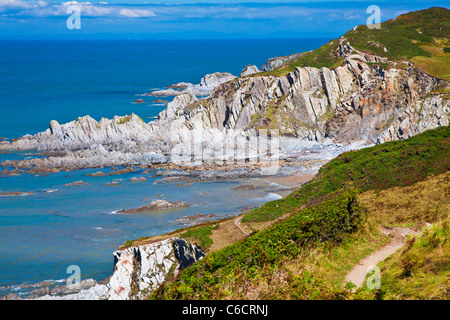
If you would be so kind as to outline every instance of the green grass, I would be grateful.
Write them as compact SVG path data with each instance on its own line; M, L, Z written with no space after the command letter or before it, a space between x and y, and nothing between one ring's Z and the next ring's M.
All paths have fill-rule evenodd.
M308 208L266 229L211 254L182 272L179 276L168 281L148 298L153 299L318 299L322 300L339 299L448 299L450 292L449 282L450 274L450 238L449 216L434 225L425 229L420 235L409 240L406 246L382 263L381 290L371 290L365 287L353 290L354 286L344 286L345 275L362 259L387 243L389 238L381 234L378 228L378 218L359 201L359 194L357 190L349 190L335 194L325 201ZM419 202L427 201L428 193L414 194ZM432 184L439 188L440 180L432 178L426 181L429 188ZM399 190L405 194L411 192L410 187L400 187ZM420 189L421 181L414 185ZM390 212L395 213L394 207Z
M419 236L411 238L404 249L397 252L382 263L381 268L382 275L381 282L384 299L450 299L450 231L450 219L446 218L438 223L425 229Z
M390 142L359 150L344 153L323 166L312 180L285 198L267 203L247 213L241 221L246 222L258 222L272 220L285 214L298 211L304 207L326 199L327 195L336 191L351 187L359 188L363 191L372 190L382 190L397 186L407 186L423 180L429 176L447 172L450 168L450 127L446 126L424 132L409 139Z
M388 238L380 233L377 226L385 220L373 213L378 205L369 206L367 198L361 197L364 190L377 194L402 195L410 195L415 201L408 205L408 210L399 213L402 223L417 222L428 217L419 210L418 214L412 214L428 203L431 207L445 200L445 195L431 198L429 193L446 192L441 183L448 181L450 127L441 127L421 134L406 140L387 143L373 147L343 154L323 167L312 182L304 186L285 199L268 203L258 216L263 219L292 214L264 229L209 254L164 283L147 298L152 299L380 299L425 299L429 298L448 299L449 259L449 214L433 214L431 222L444 219L414 240L410 240L404 250L397 253L382 265L382 290L370 290L364 287L356 290L349 286L342 287L345 276L358 261L387 243ZM192 228L185 232L184 236L208 243L214 223ZM397 215L397 207L390 207L386 214ZM429 188L428 192L420 192L424 188Z
M126 240L124 244L123 243L122 247L127 248L132 246L134 241L132 240Z
M359 209L356 199L357 190L349 190L337 194L329 200L309 208L274 225L262 231L257 232L231 245L210 254L181 273L175 281L163 284L150 298L157 299L220 299L229 297L231 293L238 294L239 280L250 279L257 279L265 273L281 268L284 263L292 260L321 244L332 246L339 243L358 230L364 219L363 213ZM303 273L301 277L297 275L292 278L292 285L302 291L311 281L321 283L321 280L315 279L311 274ZM304 293L293 290L292 294L301 297Z
M212 224L203 225L198 227L189 228L186 232L180 234L180 237L184 239L194 243L198 245L205 251L213 244L213 240L211 237L213 230L219 226L217 224L213 225Z
M381 23L381 29L370 29L365 25L360 25L344 34L345 42L349 42L352 47L399 62L412 59L427 73L434 76L449 80L448 67L450 63L449 47L450 21L450 9L433 7L428 9L409 13ZM268 75L281 76L293 71L298 67L313 67L320 68L324 67L332 69L342 64L343 59L337 55L338 41L334 40L313 51L307 53L272 71L255 74L256 75ZM442 49L442 55L434 55L424 47Z

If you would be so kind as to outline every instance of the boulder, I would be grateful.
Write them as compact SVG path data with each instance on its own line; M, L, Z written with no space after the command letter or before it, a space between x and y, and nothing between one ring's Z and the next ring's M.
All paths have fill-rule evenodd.
M182 270L188 267L205 256L205 253L197 246L190 243L183 239L179 238L174 238L173 244L175 256L179 262L179 270Z

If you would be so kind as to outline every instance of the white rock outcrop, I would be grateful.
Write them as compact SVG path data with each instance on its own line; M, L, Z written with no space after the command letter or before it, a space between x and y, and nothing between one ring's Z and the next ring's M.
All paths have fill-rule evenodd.
M214 88L222 84L235 78L232 74L225 72L218 72L206 75L201 79L200 84L185 83L185 82L172 85L168 89L156 90L148 94L149 95L162 97L165 96L176 96L185 93L190 93L197 96L205 96L209 95Z
M260 71L257 66L253 65L247 65L242 71L240 75L241 77L246 76L260 72Z
M180 238L168 238L161 241L136 247L131 247L114 252L115 265L114 272L108 283L109 294L108 300L119 300L140 299L145 297L158 287L168 276L174 276L181 270L185 268L203 257L204 253L195 246Z

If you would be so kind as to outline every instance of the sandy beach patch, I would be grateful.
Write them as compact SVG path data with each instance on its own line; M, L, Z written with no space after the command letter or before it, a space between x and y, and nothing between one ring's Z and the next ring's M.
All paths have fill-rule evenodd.
M280 186L286 187L286 189L274 191L276 193L284 197L291 193L294 189L298 189L300 187L305 183L311 180L316 174L310 173L299 172L295 172L288 176L272 176L260 178L261 180L266 182L270 184L271 183L276 184Z

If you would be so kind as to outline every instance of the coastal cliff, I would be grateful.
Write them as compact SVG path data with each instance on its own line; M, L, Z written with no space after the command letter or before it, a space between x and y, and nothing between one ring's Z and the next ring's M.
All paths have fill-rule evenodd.
M167 238L167 239L145 245L120 249L114 252L114 273L107 284L109 300L126 300L139 299L147 296L152 292L164 281L168 278L176 276L179 271L184 269L199 260L205 255L199 247L180 238Z
M382 24L383 32L370 30L365 26L357 26L338 39L333 40L313 51L270 59L260 70L256 66L246 65L239 77L219 72L204 76L199 84L179 83L144 95L169 96L175 97L155 120L147 123L135 114L97 121L88 115L65 124L52 120L47 131L0 142L0 151L34 149L41 152L43 156L30 159L5 161L1 165L9 170L48 170L54 168L75 169L89 167L142 165L151 166L155 164L188 162L189 165L200 165L208 160L247 160L255 157L259 137L266 135L277 139L276 149L281 159L306 160L298 151L315 145L324 155L331 146L344 145L351 149L411 137L424 131L449 124L450 107L449 103L448 44L447 21L449 9L431 8L397 17ZM243 148L234 148L238 139L247 141ZM181 150L188 154L187 160L177 156ZM200 158L191 162L190 154Z
M174 162L173 150L192 147L193 142L201 152L216 145L232 145L238 137L250 138L260 130L267 130L272 137L279 133L282 159L301 159L298 150L314 144L322 155L338 145L347 146L339 151L376 144L385 144L343 155L324 166L313 181L284 198L251 211L234 224L265 222L291 215L269 229L252 232L245 241L229 247L213 257L215 275L211 272L211 259L205 259L199 263L207 272L197 274L191 270L177 279L178 283L202 277L209 281L195 283L195 293L185 292L184 298L201 298L206 283L211 282L209 294L216 294L228 280L230 256L240 263L232 268L249 271L244 280L269 279L290 285L281 291L296 293L289 298L305 298L294 290L311 285L309 271L302 273L305 279L272 273L271 265L285 255L289 258L302 260L300 249L309 249L305 243L338 245L352 235L367 240L365 232L377 239L376 245L381 245L383 239L376 231L376 224L361 229L366 208L359 206L357 199L362 191L367 192L406 187L422 182L431 175L448 172L448 159L449 80L420 66L414 58L402 60L393 59L391 47L377 44L386 55L365 49L353 38L344 36L324 46L333 61L332 65L303 66L301 62L312 52L281 59L273 59L261 70L247 66L239 77L209 82L208 95L200 95L191 90L193 86L177 84L182 88L155 121L147 123L135 115L97 121L88 116L62 125L53 120L46 131L0 143L0 150L38 149L49 157L4 162L1 166L20 168L75 168L120 165L149 165ZM122 248L114 252L115 270L107 284L101 287L102 298L117 299L140 299L146 297L168 279L175 278L178 272L205 256L197 246L178 238L167 238L145 245ZM246 298L275 297L261 288L273 288L273 283L263 284L255 295L252 286L246 289ZM155 298L176 298L177 283L162 288ZM442 218L438 210L433 218L429 211L429 199L424 196L428 214L417 223L435 222ZM235 282L236 297L242 297L241 283ZM229 297L229 292L224 291L212 297ZM318 290L305 295L315 299ZM329 298L327 289L321 288L324 297ZM251 157L245 149L240 157ZM334 220L337 211L342 220ZM333 256L328 250L322 257ZM410 212L410 200L405 207ZM316 254L306 254L311 260ZM439 183L435 193L440 195ZM388 143L397 140L404 140L399 143ZM380 226L387 223L381 218Z
M180 238L174 237L168 237L164 239L147 244L120 248L113 253L114 261L114 273L108 278L99 282L92 279L86 279L77 284L73 284L69 286L56 286L50 289L51 282L36 284L40 288L26 299L49 300L133 300L145 298L160 286L164 281L175 277L181 271L201 259L205 254L198 246ZM16 300L21 299L14 293L2 298L6 300Z
M214 87L208 96L200 98L188 90L181 91L159 115L157 120L147 123L135 115L103 119L98 122L89 116L81 117L74 121L62 125L53 120L46 131L12 140L0 142L0 150L21 150L36 149L43 152L50 152L48 157L19 161L5 161L2 166L19 168L60 167L76 168L121 165L148 165L159 163L171 162L171 151L174 147L188 145L196 134L202 138L201 148L231 141L237 137L246 137L262 129L279 130L281 153L285 155L294 147L301 147L303 142L313 142L320 145L326 139L346 145L355 142L370 144L407 138L429 129L448 125L450 109L447 91L449 82L427 74L410 63L400 65L395 61L354 48L345 38L337 40L337 50L333 53L343 61L335 68L296 67L292 72L279 76L262 73L255 73L223 82L223 74L215 74L208 78L208 88ZM216 76L221 77L216 81L210 80Z

